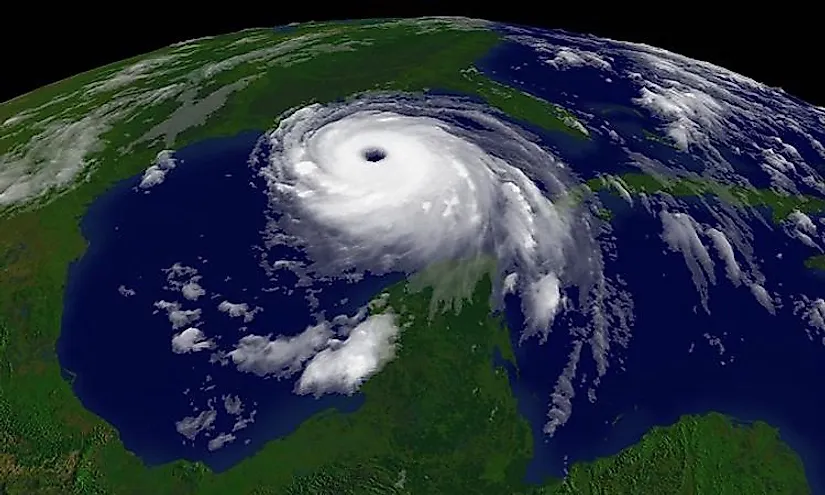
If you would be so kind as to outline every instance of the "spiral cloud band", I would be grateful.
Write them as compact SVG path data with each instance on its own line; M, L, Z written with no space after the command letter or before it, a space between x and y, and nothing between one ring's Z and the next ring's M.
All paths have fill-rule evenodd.
M268 137L269 155L260 173L267 179L272 206L280 211L277 228L308 251L316 274L404 271L413 273L435 262L484 255L496 258L499 272L498 293L510 290L520 293L530 333L545 332L567 301L561 290L567 285L578 285L586 296L601 278L601 256L583 205L571 200L569 190L574 180L562 162L534 141L531 136L482 105L456 97L371 94L340 103L303 107L284 117Z

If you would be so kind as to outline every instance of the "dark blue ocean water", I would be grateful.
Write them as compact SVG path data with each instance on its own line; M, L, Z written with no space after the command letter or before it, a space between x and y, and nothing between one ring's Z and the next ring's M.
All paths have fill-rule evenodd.
M354 411L362 397L327 396L319 400L291 394L293 380L265 379L208 362L208 352L177 356L169 347L173 332L164 314L152 314L155 300L184 301L161 288L167 282L161 270L177 262L197 268L209 296L183 307L203 309L202 330L226 350L244 334L239 323L216 310L222 299L264 307L245 332L260 334L297 334L313 321L302 294L265 291L272 285L259 266L260 229L264 227L265 196L245 163L259 133L248 133L232 138L203 142L176 152L181 163L150 195L134 192L138 177L120 183L91 206L81 226L90 248L70 269L58 355L84 405L117 427L127 448L152 465L180 458L203 461L219 472L258 450L267 440L288 434L313 413L331 407ZM710 291L711 318L693 309L700 302L680 254L663 253L660 222L628 207L615 218L619 260L608 267L610 273L621 273L634 297L636 322L630 348L624 353L626 370L612 367L599 388L595 405L588 402L584 388L575 397L572 417L549 442L541 433L555 379L566 364L570 341L564 328L557 328L546 345L514 343L520 372L511 382L521 410L533 427L537 453L526 477L532 481L563 474L566 464L612 454L634 443L653 426L673 423L681 414L720 411L744 420L762 419L780 428L781 435L802 457L815 491L825 493L820 473L825 472L825 430L819 423L825 361L821 345L809 342L798 319L785 310L770 318L746 288L733 288L719 271L719 284ZM655 130L646 117L630 110L633 88L586 71L570 71L561 79L533 60L532 52L516 45L504 45L479 64L487 75L571 107L611 111L611 122L629 136ZM755 226L757 255L764 259L764 272L771 283L782 282L784 293L820 294L825 280L801 266L809 250ZM548 142L583 177L634 170L620 151L596 139L586 144L561 135L546 136ZM350 313L398 276L368 279L356 285L335 285L326 291L321 304L328 314ZM238 396L256 421L236 433L237 440L212 453L207 448L207 437L230 431L237 418L223 411L222 395ZM219 411L215 429L189 442L176 431L174 422L210 406ZM665 162L677 159L672 148L639 138L632 146ZM521 328L518 300L509 298L506 315L511 328ZM721 357L701 336L706 332L723 337L726 354ZM585 350L578 370L593 375L593 365ZM122 284L136 293L125 298L117 290ZM301 257L300 252L282 252L283 257ZM720 361L734 355L736 360L723 366Z
M664 252L660 221L642 210L624 207L614 221L619 259L608 266L609 273L621 273L633 296L636 316L631 344L625 354L625 371L612 367L598 389L596 404L589 403L585 387L578 387L571 418L550 440L542 433L555 377L562 372L573 344L565 328L556 328L545 346L529 341L518 347L518 333L512 335L520 374L511 373L511 383L523 413L533 426L536 454L526 479L536 483L549 476L562 476L567 465L610 455L637 442L652 426L673 424L682 414L718 411L744 421L763 420L778 428L781 436L802 458L814 493L825 493L825 433L820 412L825 403L825 350L819 342L809 342L802 321L791 313L792 302L786 298L778 315L772 318L745 287L735 288L727 281L721 265L717 263L717 285L710 290L711 316L704 314L681 253ZM635 89L617 78L608 83L597 70L581 69L558 72L543 65L528 47L504 43L480 63L481 70L496 79L552 101L593 114L598 124L599 110L610 111L610 123L623 135L640 137L628 140L629 148L683 168L698 169L695 162L658 143L643 139L642 130L657 132L657 126L648 116L631 110ZM816 252L754 222L755 249L770 287L780 283L782 294L805 294L818 298L825 290L825 277L804 268L802 261ZM628 166L624 153L596 135L591 143L579 143L563 137L545 136L547 142L584 179L603 173L638 171ZM508 297L506 315L511 328L522 328L518 298ZM722 337L726 351L723 357L702 336L705 332ZM593 376L595 367L586 347L578 371ZM754 171L756 166L733 162L742 174ZM769 185L765 180L754 176L751 183L761 188ZM696 220L713 223L711 219L695 215ZM796 137L782 137L788 143Z
M637 442L652 426L673 424L681 414L718 411L742 420L763 420L779 429L781 437L801 455L815 493L821 493L825 463L825 434L820 415L823 399L821 377L825 370L822 344L808 340L801 321L786 308L772 318L745 287L735 288L726 280L723 270L717 269L718 284L710 290L710 317L698 308L699 298L680 253L662 253L662 243L657 237L661 222L638 210L619 220L618 259L609 269L622 274L634 299L636 319L631 343L624 355L624 372L617 367L610 369L597 391L597 402L591 405L582 387L574 400L572 418L549 440L541 433L554 383L547 378L561 373L572 343L566 329L558 326L544 346L531 341L519 346L514 334L519 376L510 375L522 413L532 422L537 453L529 469L528 480L537 482L549 475L563 475L566 455L570 463L610 455ZM766 264L765 274L770 281L782 283L784 291L814 294L822 290L823 280L802 267L800 249L782 242L760 242L757 254L784 253L785 257ZM520 325L519 300L509 299L507 312L510 325ZM726 352L722 356L701 334L720 335ZM583 352L578 374L595 372L588 350ZM758 238L767 239L772 236L755 228Z
M633 99L639 97L639 88L628 79L587 67L561 71L554 69L537 57L533 48L512 41L500 44L476 64L490 78L588 116L582 118L590 129L613 129L626 140L627 149L668 165L694 172L701 172L705 167L701 156L693 156L679 152L669 145L650 139L653 136L667 140L664 123L647 110L633 103ZM629 163L627 152L605 140L582 141L560 133L544 134L545 143L561 154L579 175L586 180L599 173L616 174L639 171ZM722 150L723 155L738 173L745 175L755 187L771 187L767 174L752 174L756 164L748 162L729 151ZM800 150L811 150L810 145L801 135L781 136L784 142L792 144ZM617 73L635 70L626 60L616 59L610 63ZM594 157L600 160L596 167L588 167ZM803 190L817 194L803 185Z
M260 230L265 226L266 197L246 161L260 133L247 133L234 137L203 142L178 151L179 166L170 172L165 182L145 193L134 191L140 177L123 181L93 203L80 226L90 246L82 258L70 266L58 356L68 375L74 375L73 388L85 406L117 427L125 446L152 466L178 459L202 460L219 472L257 451L268 440L285 435L314 413L332 407L347 411L356 409L363 400L360 396L327 395L320 399L292 394L293 379L278 381L236 371L233 365L209 364L209 351L180 355L172 352L170 341L175 333L163 312L153 314L155 300L182 301L184 309L202 308L203 316L198 327L227 351L244 333L297 335L313 322L303 291L288 294L265 290L273 286L259 265ZM325 290L320 307L329 315L351 314L399 276L369 277L357 284L333 284ZM208 295L189 303L178 294L162 290L167 276L160 271L178 262L198 269ZM192 443L176 432L175 422L208 408L209 401L218 414L214 430L203 433ZM263 307L245 332L239 328L244 324L216 310L223 299ZM237 440L212 453L207 449L207 440L231 431L236 419L246 419L255 409L254 422L236 433ZM238 417L226 413L221 397L228 394L242 399L246 411ZM269 259L300 259L301 252L274 252ZM126 298L117 290L122 284L136 293ZM287 274L279 283L294 285Z

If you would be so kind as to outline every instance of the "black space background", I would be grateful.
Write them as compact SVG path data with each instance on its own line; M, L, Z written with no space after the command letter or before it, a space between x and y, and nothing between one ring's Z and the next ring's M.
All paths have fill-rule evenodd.
M0 21L0 45L2 51L0 70L0 102L44 85L99 66L191 38L229 32L248 27L272 26L300 21L376 17L406 17L424 15L459 15L582 32L618 39L647 43L720 65L770 85L782 88L793 95L820 106L825 106L825 90L821 77L825 44L822 40L823 29L815 26L818 16L811 2L808 12L785 2L771 4L762 11L757 3L729 15L723 2L717 2L715 10L692 3L662 2L653 7L633 2L604 6L597 2L535 0L531 1L476 0L477 7L451 7L449 2L421 1L413 3L392 1L374 2L330 1L282 2L272 0L253 3L242 1L191 4L190 8L170 9L138 3L96 4L88 9L74 4L63 13L34 2L24 10L33 10L25 16L22 12Z

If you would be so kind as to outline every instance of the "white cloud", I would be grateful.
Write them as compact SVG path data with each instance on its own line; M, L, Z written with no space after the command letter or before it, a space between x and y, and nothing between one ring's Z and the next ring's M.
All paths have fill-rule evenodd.
M734 167L725 157L725 150L737 150L755 160L769 176L774 187L789 193L797 193L797 180L818 188L825 188L818 170L804 159L798 149L778 137L788 135L806 139L820 156L815 136L822 125L809 105L777 88L772 88L724 68L649 46L623 42L598 42L600 51L624 60L631 68L624 75L639 85L639 96L633 102L645 107L666 120L667 132L678 147L702 154L702 164L708 172L735 173Z
M249 335L242 337L234 350L227 354L237 366L239 371L254 373L260 376L273 375L279 377L288 377L300 370L302 364L312 357L319 350L327 346L328 342L334 335L326 322L318 325L308 327L304 332L295 336L278 336L272 341L269 336Z
M629 192L625 186L624 182L621 178L613 176L607 176L607 182L613 187L614 187L622 198L631 205L633 205L633 201L632 197Z
M390 313L371 316L355 327L344 341L332 340L330 346L315 355L307 365L296 386L296 392L300 394L311 394L318 396L328 393L353 394L364 381L382 369L384 365L395 357L397 341L400 330L396 323L396 316Z
M200 309L188 310L183 310L180 303L161 300L154 303L154 306L159 310L166 311L168 319L172 325L173 329L178 329L190 325L199 320L202 312Z
M740 267L737 262L735 257L733 248L729 241L723 232L714 228L708 228L705 232L707 236L711 238L716 248L719 257L724 261L726 268L726 272L728 277L734 285L739 285L742 274Z
M222 396L223 404L225 411L232 416L236 418L231 432L236 432L245 428L250 424L253 423L257 410L252 410L245 418L243 415L245 408L243 403L240 397L227 394Z
M808 327L806 331L810 340L814 342L815 338L814 333L818 333L818 336L822 343L825 344L825 300L818 298L812 301L803 296L802 300L797 303L794 311L797 315L800 311L804 311L804 317L807 324L814 329L813 333Z
M613 58L602 53L595 53L600 50L592 45L587 48L595 48L595 52L580 46L573 47L570 43L557 44L548 39L531 36L513 36L515 40L533 48L537 54L546 64L559 70L564 70L587 66L605 70L612 70L611 62Z
M124 297L130 297L135 295L136 291L132 289L128 288L124 285L120 285L118 288L118 293Z
M691 143L704 140L708 128L714 129L720 127L722 119L720 115L723 110L722 105L714 99L711 95L684 85L676 81L668 81L662 85L647 81L645 87L641 88L639 97L632 100L637 104L650 110L669 122L667 130L668 135L679 149L686 151Z
M235 435L228 433L221 433L214 438L209 440L208 445L208 450L213 451L217 450L236 439Z
M214 342L206 338L202 331L193 327L191 327L175 335L172 339L172 348L175 353L181 354L206 350L214 348Z
M91 94L97 94L102 92L113 91L151 77L156 70L175 60L175 56L165 55L139 61L122 69L113 75L108 79L97 81L87 85L86 88Z
M546 60L547 64L557 69L562 70L587 66L605 70L611 70L611 65L606 59L595 53L583 50L572 48L562 48L557 50L553 58Z
M262 308L256 306L254 309L250 309L249 305L245 303L232 303L224 299L218 306L219 311L226 313L232 318L242 317L245 323L250 323L258 312L262 311Z
M160 119L151 131L128 145L122 152L128 154L133 147L162 138L167 146L172 146L178 134L189 128L202 124L208 116L225 104L231 94L242 89L268 67L298 63L318 54L334 51L350 51L367 42L361 41L326 42L332 31L326 31L283 39L273 39L250 50L209 50L211 64L204 65L201 50L208 49L197 43L187 43L170 53L149 55L119 70L105 70L93 81L83 87L56 95L40 106L27 109L2 121L5 128L19 129L24 120L33 136L0 156L0 206L24 202L56 189L66 189L93 174L98 160L97 153L106 146L105 133L130 121L134 124L140 123L142 111L165 102L175 101L176 110L156 113ZM210 94L201 95L191 89L219 82L215 77L244 63L258 70L239 81L223 84ZM150 173L147 185L156 183L158 175ZM101 92L107 92L101 105Z
M184 265L178 261L168 268L162 269L163 273L165 273L167 277L167 282L174 283L177 279L187 277L193 277L197 275L198 271L196 268Z
M206 294L206 292L199 284L196 280L192 280L184 284L181 288L181 292L184 297L189 300L194 301L200 297Z
M791 223L792 228L789 234L799 239L804 244L814 248L820 249L813 237L817 235L817 227L811 218L804 213L798 210L795 210L787 216L787 220Z
M671 213L665 210L660 212L660 216L663 226L662 238L667 243L671 250L681 252L692 275L693 282L701 296L703 308L708 312L708 294L707 290L708 282L715 284L715 279L713 263L708 252L697 234L695 226L696 222L690 215L683 213Z
M517 288L518 274L517 272L512 272L505 276L502 283L503 285L503 292L506 294L511 293L515 293Z
M176 429L178 433L190 440L193 440L203 431L211 428L217 417L217 412L213 409L209 409L201 412L198 416L192 417L188 416L177 422L176 423Z
M808 313L807 314L809 324L817 329L821 331L825 331L825 300L819 298L814 300Z
M798 210L794 210L788 217L789 220L791 220L797 229L808 234L816 235L817 231L817 227L809 216L802 212Z
M793 163L773 149L770 148L762 150L762 157L767 165L783 173L792 172L796 172L796 169Z
M146 169L139 185L140 189L148 189L163 183L168 172L177 166L177 161L174 157L172 150L162 150L157 155L153 164Z
M579 362L582 347L582 343L579 341L574 343L574 347L569 356L567 365L562 373L558 378L551 397L551 406L547 414L547 420L543 428L544 433L552 437L557 429L565 424L569 419L572 413L572 401L575 396L575 391L573 382L575 378L577 366Z
M224 407L227 413L231 415L240 415L243 411L243 403L239 397L230 395L223 396L224 403Z
M245 428L250 424L254 423L257 411L253 410L247 418L238 416L232 430L234 433Z
M21 202L43 194L52 189L66 186L76 179L81 172L95 162L91 156L102 147L100 136L110 128L109 118L116 113L111 105L105 105L74 122L49 118L32 126L32 130L40 131L28 140L23 147L15 148L10 152L0 156L0 206Z
M776 310L775 305L772 298L765 288L761 285L756 283L751 283L750 288L752 293L756 299L769 313L774 314Z
M533 310L528 317L528 321L531 326L540 329L549 329L554 319L564 303L564 298L561 291L560 282L558 278L555 274L551 273L532 283L531 289L524 296L530 298L530 306ZM547 335L547 330L542 334Z
M164 289L181 293L184 298L191 301L195 301L206 294L206 290L202 287L200 283L202 276L198 275L198 271L196 268L177 262L171 266L162 270L166 277L167 283L164 287Z
M763 170L768 174L771 180L771 184L781 189L797 192L796 184L787 174L787 173L767 163L762 162L760 165Z

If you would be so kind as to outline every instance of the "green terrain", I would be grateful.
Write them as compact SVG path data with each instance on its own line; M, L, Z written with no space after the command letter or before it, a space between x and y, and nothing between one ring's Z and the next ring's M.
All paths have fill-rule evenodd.
M787 195L771 190L722 184L699 176L683 177L660 177L639 173L627 173L619 176L602 176L587 181L587 188L595 192L604 191L632 197L642 194L668 194L678 197L696 197L711 196L723 201L729 205L757 210L765 210L773 222L778 224L786 220L791 213L797 211L807 214L825 214L825 200L817 196L805 195ZM825 255L815 255L806 259L804 263L807 268L814 270L825 270ZM609 210L600 207L597 214L606 221L610 221L614 214Z
M761 208L769 210L773 221L779 223L795 210L805 213L825 213L825 200L819 197L802 195L795 196L785 195L772 190L751 188L723 184L701 177L660 177L639 173L629 173L619 176L608 176L592 179L586 183L592 191L608 190L615 191L622 189L631 195L666 193L676 197L699 197L707 195L717 197L729 204L740 207Z
M474 70L472 64L498 42L496 33L438 24L367 22L347 25L315 24L289 31L253 30L172 47L59 82L0 105L0 156L31 159L30 168L46 167L52 157L41 138L57 136L49 118L76 124L79 130L95 129L99 141L85 148L84 168L95 171L72 186L47 189L34 204L0 206L0 494L182 494L195 493L317 494L422 493L426 494L653 493L809 493L800 460L767 424L740 426L719 415L683 418L674 426L654 429L637 445L606 459L573 466L567 480L550 480L544 487L526 486L520 481L533 449L529 425L518 414L505 371L492 365L493 350L512 356L508 332L489 311L489 279L483 278L460 310L431 312L432 289L410 289L405 283L389 288L389 308L407 323L399 357L363 387L367 402L357 412L347 415L329 411L312 418L286 438L270 442L261 452L224 473L214 474L201 464L182 461L150 469L124 448L113 427L83 408L62 373L56 355L68 265L87 249L78 225L88 205L116 182L142 172L161 149L182 147L200 140L270 128L277 116L295 106L337 100L362 91L381 89L411 91L440 88L474 95L512 116L548 130L585 138L575 119L560 108L491 80ZM768 195L745 198L786 212L788 205ZM148 60L158 65L152 72L142 72L133 65ZM129 83L99 86L99 81L115 81L127 71ZM76 136L62 143L78 147L87 142ZM264 48L249 57L249 40ZM164 91L181 91L178 98L164 98Z
M816 255L809 258L805 260L805 266L812 269L821 270L825 270L825 255Z

